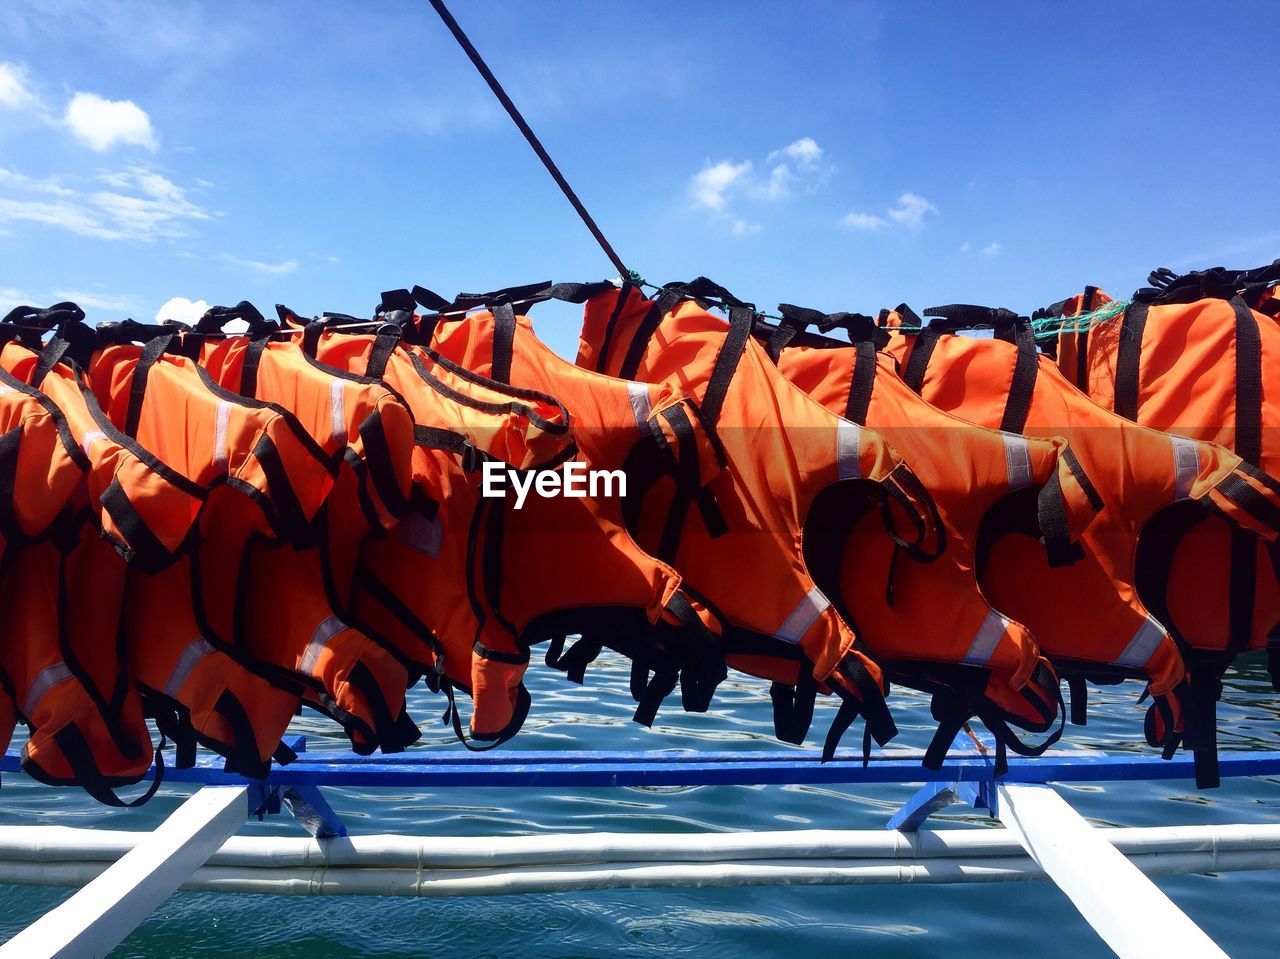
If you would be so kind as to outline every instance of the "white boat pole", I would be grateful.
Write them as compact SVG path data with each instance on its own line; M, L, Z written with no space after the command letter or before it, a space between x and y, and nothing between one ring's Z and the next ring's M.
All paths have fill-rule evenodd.
M0 946L0 959L86 959L106 956L244 824L247 813L247 786L205 786L189 798L155 830L141 838L133 848L72 896Z
M1056 791L1046 785L998 784L999 818L1018 838L1033 859L1070 899L1084 918L1121 959L1180 957L1184 959L1225 959L1226 954L1131 862L1064 800Z

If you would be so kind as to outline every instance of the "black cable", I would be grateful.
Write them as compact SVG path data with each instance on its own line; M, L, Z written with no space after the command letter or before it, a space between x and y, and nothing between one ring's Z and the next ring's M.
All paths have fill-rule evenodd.
M612 247L538 139L485 62L451 14L442 0L428 0L508 113L612 263L623 279L627 279L631 274Z

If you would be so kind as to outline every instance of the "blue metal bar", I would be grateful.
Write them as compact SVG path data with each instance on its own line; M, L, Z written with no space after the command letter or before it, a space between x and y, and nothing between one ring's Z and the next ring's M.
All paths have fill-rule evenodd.
M273 767L265 783L274 786L341 786L441 788L468 787L597 787L665 785L854 784L939 782L950 783L991 781L989 761L979 756L956 756L934 772L920 766L921 753L896 753L875 758L864 768L860 756L849 753L823 764L817 750L780 750L769 752L670 753L666 752L530 752L515 750L477 760L457 753L413 752L384 757L360 757L348 752L305 753L286 767ZM1180 757L1165 762L1155 755L1118 756L1081 752L1012 760L1003 782L1024 783L1194 779L1193 760ZM1222 753L1219 766L1223 777L1280 776L1280 752ZM218 757L201 757L192 769L166 770L166 781L205 784L242 784L246 779L223 771ZM0 771L17 771L17 755L7 754L0 764Z

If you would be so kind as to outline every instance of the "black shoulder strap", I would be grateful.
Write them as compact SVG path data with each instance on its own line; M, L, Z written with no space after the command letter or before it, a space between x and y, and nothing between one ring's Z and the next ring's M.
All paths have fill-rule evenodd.
M750 338L755 319L755 309L743 306L732 306L729 311L729 330L720 347L700 407L703 422L713 431L717 425L726 394Z
M492 375L495 380L510 385L516 323L513 307L508 303L498 303L491 308L494 319L494 332L492 348Z
M401 334L399 328L388 324L380 328L370 351L369 358L364 375L372 378L379 379L383 377L388 362L401 340Z
M1010 388L1000 428L1004 431L1019 434L1024 431L1037 379L1039 354L1028 318L1018 317L1013 328L1014 340L1017 350L1017 358Z
M618 376L624 379L634 379L636 375L650 340L664 318L680 302L680 294L665 289L653 304L629 343ZM627 292L625 287L619 297L619 309ZM604 349L606 353L610 345L607 337ZM611 320L610 334L615 321Z
M136 437L145 398L147 383L151 369L172 343L174 334L170 333L155 337L144 345L132 378L124 431L129 437Z
M1251 466L1260 467L1262 434L1262 355L1261 336L1256 316L1239 296L1230 300L1235 314L1236 332L1235 406L1236 414L1234 445L1236 453ZM1231 649L1238 651L1247 647L1252 634L1257 568L1257 539L1238 526L1232 526L1229 616Z
M902 378L908 387L918 394L922 394L924 377L940 334L938 329L929 323L916 335L913 347L902 373Z
M860 425L866 425L867 416L874 389L877 363L875 344L868 339L855 344L855 360L845 414L845 418Z
M246 397L252 398L256 396L256 382L262 355L270 340L270 336L257 338L251 341L246 349L242 370L239 393Z
M1133 301L1124 312L1121 326L1116 369L1114 411L1129 420L1136 421L1139 407L1139 382L1142 344L1150 304L1140 301Z

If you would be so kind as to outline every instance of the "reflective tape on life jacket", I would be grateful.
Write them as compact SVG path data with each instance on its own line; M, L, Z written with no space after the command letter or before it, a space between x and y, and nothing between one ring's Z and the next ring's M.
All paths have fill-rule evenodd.
M301 550L288 544L249 555L245 603L253 612L243 628L252 655L299 673L319 684L305 698L343 725L357 753L400 751L420 737L405 709L405 690L411 683L411 668L396 648L360 623L350 610L356 566L367 538L391 526L410 508L408 493L413 422L401 400L379 383L319 364L295 342L272 342L267 338L206 338L199 332L184 338L184 344L199 348L199 363L221 385L255 399L286 405L327 458L337 478L316 522L316 547ZM228 310L208 314L222 322Z
M474 739L496 744L511 738L523 722L529 706L528 694L516 676L528 658L514 653L506 663L499 644L485 656L475 650L486 634L488 613L482 600L484 526L490 515L478 485L480 464L491 459L519 469L546 468L573 456L570 414L555 398L540 392L507 386L468 371L432 350L405 343L398 330L386 324L378 334L331 332L318 323L309 325L302 345L321 362L362 375L375 375L403 398L414 418L413 482L422 500L436 504L432 510L409 515L385 538L369 542L362 557L353 605L356 615L393 643L451 696L454 688L470 691L474 704L469 728ZM461 737L461 721L453 705L448 713Z
M978 583L979 556L1007 531L1029 529L1042 537L1066 534L1056 548L1064 551L1097 512L1064 460L1062 440L1036 440L980 427L938 410L907 388L898 377L894 359L879 350L887 339L866 316L834 315L783 305L780 326L757 326L757 333L787 378L832 411L872 428L890 443L926 487L937 509L937 541L926 555L899 552L878 527L877 517L850 512L843 522L809 532L805 549L838 556L839 588L832 593L844 604L842 610L894 681L936 693L935 713L947 716L932 750L935 764L970 715L986 716L998 741L1006 738L1009 723L1041 733L1061 717L1058 681L1026 627L990 602ZM802 332L810 324L845 327L853 343ZM1046 529L1058 514L1071 516L1075 531ZM1058 738L1054 735L1035 748L1041 751Z
M924 397L977 422L991 423L1017 417L1028 434L1065 436L1104 506L1098 518L1081 538L1085 558L1065 570L1035 570L1030 543L1013 540L992 548L984 580L994 600L1031 624L1044 651L1070 671L1089 677L1091 662L1110 664L1119 675L1145 674L1157 699L1157 744L1167 744L1186 713L1187 741L1212 739L1201 710L1186 703L1183 665L1165 628L1180 639L1165 602L1168 564L1190 516L1201 519L1208 511L1236 522L1252 536L1266 534L1265 514L1271 511L1280 522L1280 488L1269 494L1249 467L1222 447L1139 427L1098 407L1066 382L1051 359L1036 352L1027 318L964 307L946 307L952 322L969 322L981 311L995 328L995 338L983 339L936 332L901 338L894 346L911 381L919 384ZM1206 743L1201 773L1202 782L1212 779ZM1197 679L1197 664L1189 663L1192 683ZM1209 597L1223 610L1225 596Z
M508 671L510 684L520 681L531 644L552 640L546 660L581 683L586 666L607 646L632 659L637 721L651 725L660 703L679 680L684 708L704 712L726 669L713 629L718 628L694 598L679 592L681 576L671 565L643 550L626 529L621 487L580 496L530 497L517 510L510 496L490 504L481 556L481 597L490 627L477 650L476 671ZM643 478L627 471L637 447L651 434L651 412L670 404L673 396L666 387L616 379L584 370L558 357L537 338L527 317L516 315L509 304L497 303L491 312L474 313L462 321L435 322L432 345L439 353L484 376L502 372L504 382L556 396L573 415L576 454L572 462L587 470L617 472L632 483ZM565 638L574 633L583 638L564 654Z
M665 383L692 396L651 413L651 441L670 460L672 481L647 496L628 495L629 521L640 543L676 567L691 588L726 622L724 641L729 665L791 687L827 683L845 699L833 731L837 737L861 709L872 735L883 744L896 732L883 701L883 675L820 586L803 543L823 522L824 491L845 480L861 485L860 509L881 508L887 487L900 492L905 478L920 488L897 454L874 432L833 414L787 382L752 336L754 309L732 302L728 324L685 297L688 288L666 290L653 302L630 283L620 289L603 291L587 299L578 363L586 368L625 378ZM708 281L694 281L694 293L724 293ZM915 510L918 539L926 536L926 510ZM750 569L749 578L731 575L733 569ZM715 507L691 510L703 500ZM785 707L788 693L774 698ZM706 448L718 453L709 463Z

